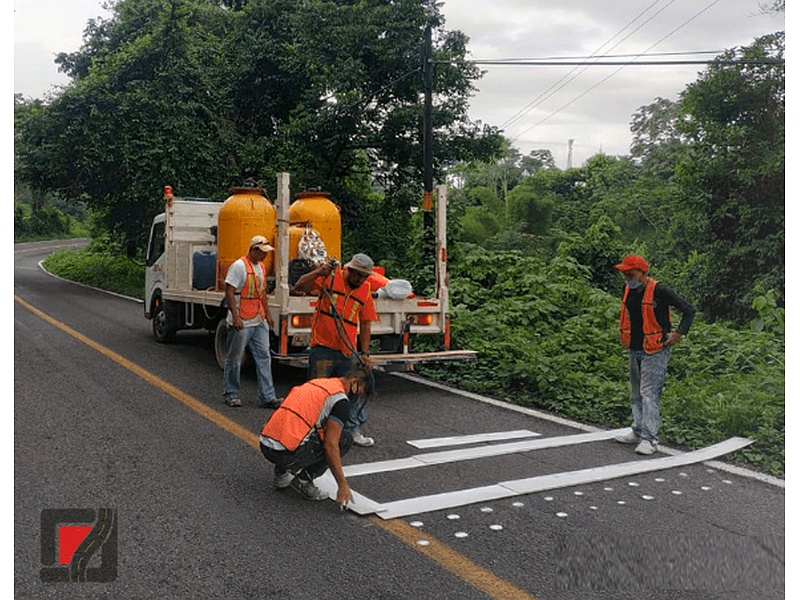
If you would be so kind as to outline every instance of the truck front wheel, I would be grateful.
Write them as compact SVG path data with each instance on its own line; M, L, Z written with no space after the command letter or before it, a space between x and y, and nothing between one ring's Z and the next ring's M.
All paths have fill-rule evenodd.
M169 343L173 341L175 337L175 328L168 316L164 301L160 298L156 298L152 321L152 329L155 340L160 343Z

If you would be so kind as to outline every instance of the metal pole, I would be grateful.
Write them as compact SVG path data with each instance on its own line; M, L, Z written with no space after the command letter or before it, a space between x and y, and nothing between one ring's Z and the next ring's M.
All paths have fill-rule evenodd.
M430 23L425 28L424 36L423 63L424 114L423 123L423 172L424 184L423 207L423 250L426 257L435 252L435 240L433 206L433 111L432 102L433 80L432 43L432 31Z

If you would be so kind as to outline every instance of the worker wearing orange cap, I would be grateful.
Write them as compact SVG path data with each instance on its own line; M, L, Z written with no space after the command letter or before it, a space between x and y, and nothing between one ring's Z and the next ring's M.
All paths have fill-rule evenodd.
M671 348L690 329L696 310L692 305L668 286L648 276L649 266L642 256L631 254L613 268L621 273L625 282L619 324L620 339L624 348L629 349L629 376L631 385L632 429L628 434L615 438L618 442L637 445L635 453L649 456L657 451L660 416L660 400L664 385ZM671 307L675 308L683 315L677 329L673 329L671 321Z

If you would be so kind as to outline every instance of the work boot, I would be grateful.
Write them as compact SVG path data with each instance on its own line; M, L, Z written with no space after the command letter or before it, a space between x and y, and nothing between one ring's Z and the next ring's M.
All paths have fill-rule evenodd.
M640 441L640 437L635 433L631 430L630 432L624 435L617 436L614 438L617 442L625 444L635 444Z
M646 440L642 440L640 444L635 448L635 453L642 455L651 455L657 451L658 445L650 441Z
M375 442L374 438L369 437L365 436L359 432L355 432L352 436L354 445L355 444L358 446L365 447L369 447L374 446Z
M303 496L306 500L318 501L325 500L329 497L312 482L314 481L306 481L302 480L298 477L294 477L291 481L290 484L292 488Z
M290 486L292 481L295 475L288 471L280 471L277 466L274 473L273 484L274 488L279 489L284 489Z

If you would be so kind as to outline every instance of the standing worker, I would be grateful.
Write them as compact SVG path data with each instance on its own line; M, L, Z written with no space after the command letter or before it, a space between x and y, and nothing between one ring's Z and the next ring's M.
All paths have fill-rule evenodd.
M338 486L336 502L342 509L353 497L343 471L341 458L350 449L353 440L350 433L343 428L350 414L350 399L366 399L372 392L371 373L361 365L342 377L314 379L291 389L279 408L269 417L262 429L260 437L260 448L266 459L275 465L273 484L276 489L291 487L308 500L323 500L328 497L312 482L330 468Z
M358 253L342 268L329 261L300 277L295 284L294 291L300 293L318 292L319 300L312 320L308 375L309 379L343 376L359 363L370 369L369 348L371 337L371 322L379 320L375 309L370 285L367 281L373 270L373 261L367 254ZM367 418L364 402L352 407L351 415L344 427L350 431L356 445L367 447L374 445L374 439L363 435L361 429Z
M631 254L613 268L623 275L626 286L623 294L619 328L622 346L630 351L629 362L629 375L631 387L631 402L633 421L631 433L614 438L620 443L638 444L634 452L643 455L650 455L657 451L660 416L660 400L664 385L671 348L684 335L688 333L696 312L695 308L669 287L648 276L649 265L641 256ZM672 329L670 307L676 308L683 315L676 331Z
M261 408L276 408L281 402L276 398L271 369L271 358L269 346L269 331L274 325L269 309L266 290L267 276L263 261L273 248L262 235L256 235L251 240L248 253L235 261L228 269L225 281L225 296L229 312L227 316L228 329L227 354L224 369L224 379L223 400L228 407L241 407L239 395L241 365L245 350L249 347L256 367L260 404Z

